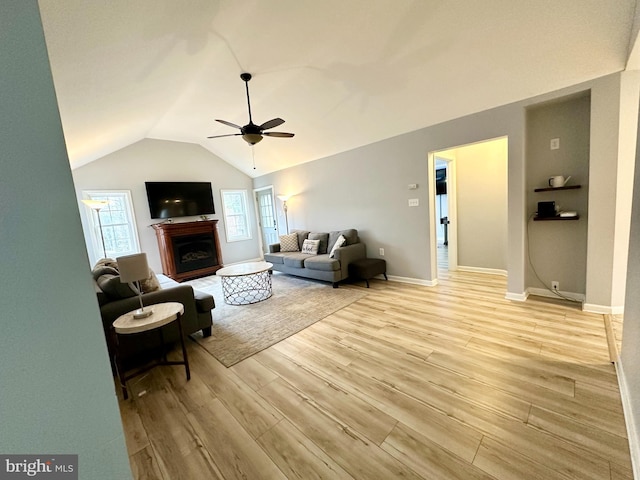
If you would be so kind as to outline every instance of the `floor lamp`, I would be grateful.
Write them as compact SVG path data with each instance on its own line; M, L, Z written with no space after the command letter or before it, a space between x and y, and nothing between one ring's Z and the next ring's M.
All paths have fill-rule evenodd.
M104 239L102 226L99 211L106 206L109 202L106 200L99 200L83 199L82 202L90 208L95 211L98 219L99 228L100 232L100 236L102 245L104 258L106 258L106 249Z
M280 195L276 196L283 202L283 208L285 215L286 233L288 234L289 233L288 224L288 209L287 202L291 196L292 195Z

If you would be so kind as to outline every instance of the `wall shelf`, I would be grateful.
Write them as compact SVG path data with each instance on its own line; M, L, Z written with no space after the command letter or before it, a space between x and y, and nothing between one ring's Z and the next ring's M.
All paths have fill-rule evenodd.
M550 187L537 188L533 191L535 192L541 192L554 191L563 190L580 189L582 185L570 185L572 186L554 187Z
M535 221L566 221L577 220L581 217L578 215L571 217L563 217L559 216L549 217L538 217L536 216L532 219Z

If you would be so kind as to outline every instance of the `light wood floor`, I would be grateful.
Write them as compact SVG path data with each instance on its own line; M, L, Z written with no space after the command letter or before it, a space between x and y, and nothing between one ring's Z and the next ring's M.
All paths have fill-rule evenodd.
M187 383L182 367L159 367L130 382L132 400L119 402L135 479L425 479L434 480L595 479L618 480L632 478L628 444L614 366L610 363L602 315L582 313L574 304L533 298L524 303L504 301L506 278L479 274L442 272L439 287L423 287L374 279L366 297L276 345L228 369L221 365L193 340L188 343L193 378ZM363 288L356 284L339 288Z

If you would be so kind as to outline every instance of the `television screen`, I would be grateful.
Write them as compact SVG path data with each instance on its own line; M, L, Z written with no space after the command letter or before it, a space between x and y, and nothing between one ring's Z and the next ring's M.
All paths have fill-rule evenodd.
M154 219L164 219L178 217L206 215L215 213L211 183L207 182L145 182L151 218Z
M436 195L447 194L446 175L446 168L441 168L436 170Z

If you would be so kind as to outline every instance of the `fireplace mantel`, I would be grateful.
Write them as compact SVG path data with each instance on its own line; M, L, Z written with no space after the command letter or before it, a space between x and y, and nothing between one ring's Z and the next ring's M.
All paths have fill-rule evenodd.
M204 221L171 223L161 223L152 225L156 233L160 254L163 272L167 276L177 281L186 280L213 274L223 266L217 228L217 220L208 220ZM198 251L183 254L182 250L188 250L190 244Z

